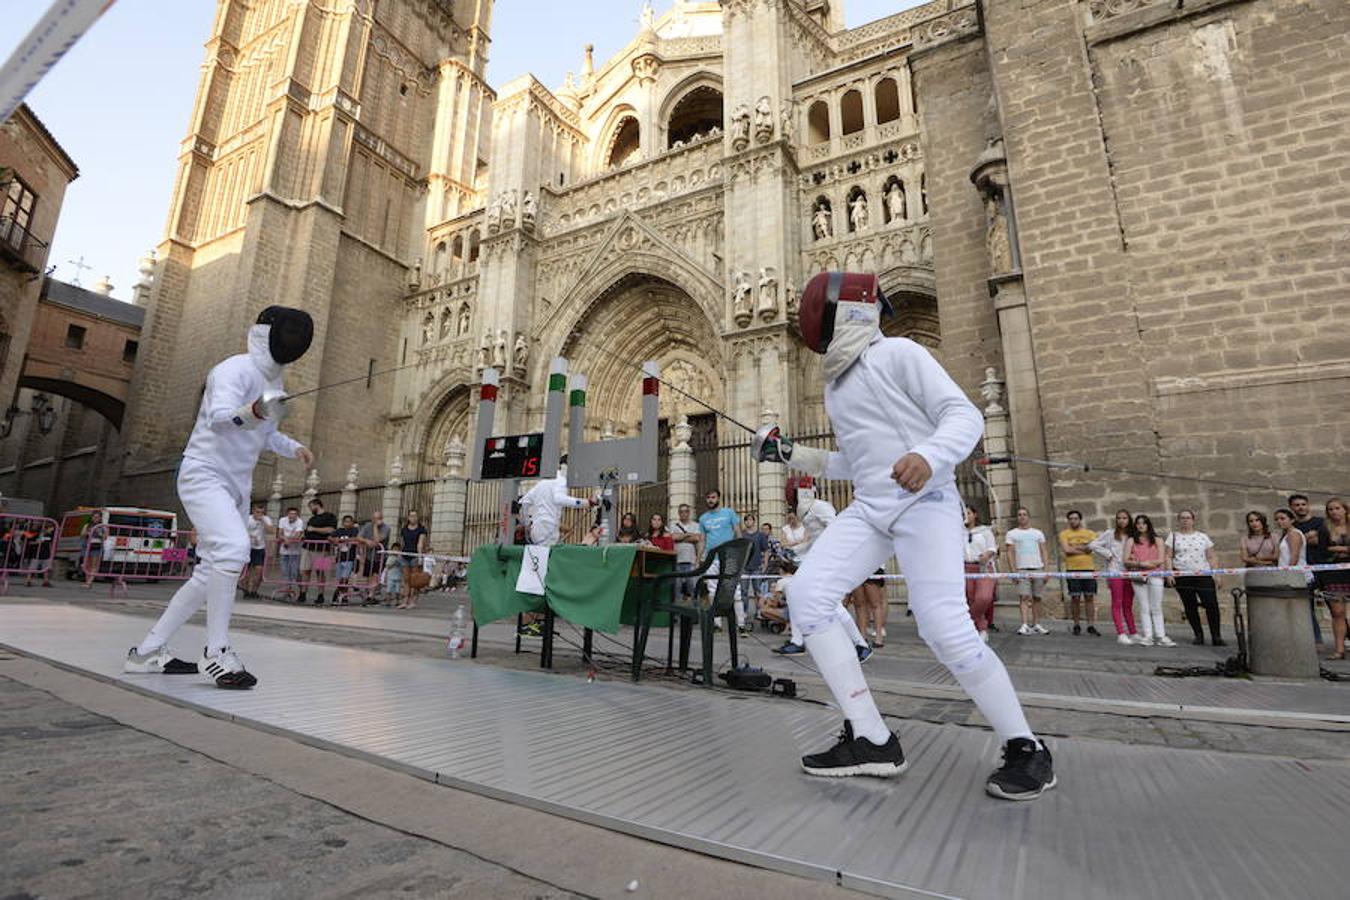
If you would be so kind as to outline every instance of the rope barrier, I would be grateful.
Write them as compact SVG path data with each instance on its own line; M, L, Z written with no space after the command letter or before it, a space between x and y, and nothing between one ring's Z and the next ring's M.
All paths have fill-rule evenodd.
M1128 579L1137 581L1145 578L1160 577L1186 577L1236 575L1263 573L1319 572L1350 570L1350 563L1267 566L1238 568L1228 567L1191 571L1163 570L1114 572L1090 570L1039 571L1027 570L1016 572L962 573L967 580L1006 580L1017 581L1039 579ZM792 575L784 573L775 575L743 575L741 580L766 580L791 579ZM867 580L905 581L904 574L869 575Z

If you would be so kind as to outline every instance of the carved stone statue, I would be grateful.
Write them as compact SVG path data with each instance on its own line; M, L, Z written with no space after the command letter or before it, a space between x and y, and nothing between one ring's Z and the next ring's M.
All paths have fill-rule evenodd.
M987 223L986 246L993 272L997 274L1011 271L1013 267L1011 246L1006 213L1002 201L1002 191L990 191L985 198L985 204Z
M744 150L749 144L750 112L747 106L743 103L737 106L733 112L730 124L730 129L733 149L737 151Z
M812 217L812 225L815 238L819 240L833 236L832 212L827 202L821 201L816 205Z
M523 333L517 331L512 352L512 360L514 369L520 372L524 372L527 368L529 348L527 339Z
M482 368L487 368L492 366L492 350L493 342L491 330L485 332L482 341L480 348L480 364Z
M849 202L849 217L852 230L857 231L867 230L869 222L869 213L866 195L860 192Z
M905 190L902 184L898 180L892 182L886 193L885 199L891 223L907 219L907 200Z
M499 192L491 201L486 212L486 220L487 230L489 234L495 234L501 229L502 211L502 196Z
M791 276L786 280L785 287L785 300L786 312L789 322L795 326L798 320L800 299Z
M653 30L654 24L655 12L650 0L646 1L641 10L639 24L642 31Z
M428 311L425 315L422 323L421 342L423 346L429 345L434 341L436 332L436 321L434 313Z
M791 140L795 130L793 126L795 105L794 101L790 99L784 99L780 105L780 136L785 139Z
M766 95L760 97L755 107L754 122L755 138L758 143L765 143L772 139L774 130L774 119L773 110L770 98Z
M442 342L451 336L451 330L453 326L453 317L451 308L447 307L441 311L439 326L439 338Z
M759 272L759 303L756 309L761 320L765 322L771 322L778 317L778 280L771 274L773 270L766 266L761 266Z
M985 367L985 378L980 387L981 398L987 402L984 411L986 416L998 415L1005 411L1000 402L1003 395L1003 381L998 378L996 369L992 367Z
M461 306L458 320L457 335L463 335L467 334L471 325L471 313L469 305L467 303Z
M501 224L502 228L509 228L514 227L516 219L516 192L514 188L502 193L501 204Z
M737 274L733 303L733 317L739 327L747 327L753 318L753 304L752 293L753 289L748 272L740 270Z
M526 191L521 202L521 224L524 229L530 231L534 230L537 212L537 201L534 195L530 191Z
M507 330L501 330L494 346L493 359L494 366L499 369L505 370L507 362L507 345L509 337Z

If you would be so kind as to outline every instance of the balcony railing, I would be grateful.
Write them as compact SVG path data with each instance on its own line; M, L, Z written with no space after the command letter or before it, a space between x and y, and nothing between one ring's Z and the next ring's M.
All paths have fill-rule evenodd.
M41 271L47 254L48 244L35 236L12 216L2 216L0 220L0 255L9 265L22 271L37 273Z

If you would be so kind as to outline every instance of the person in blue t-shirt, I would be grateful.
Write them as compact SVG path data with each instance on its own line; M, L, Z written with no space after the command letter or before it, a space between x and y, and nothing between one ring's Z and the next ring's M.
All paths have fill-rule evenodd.
M714 489L707 492L705 496L706 511L699 518L700 529L704 536L706 552L710 553L722 544L737 537L741 521L735 510L720 506L720 492ZM748 633L744 603L739 585L735 595L735 612L738 630L743 634ZM707 574L716 575L721 570L715 560ZM715 589L715 582L709 580L708 584L710 595ZM719 618L716 625L720 631L722 624Z

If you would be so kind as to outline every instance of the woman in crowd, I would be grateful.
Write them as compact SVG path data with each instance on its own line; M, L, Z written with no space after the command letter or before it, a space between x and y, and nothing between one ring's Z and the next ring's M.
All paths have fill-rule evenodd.
M653 513L649 520L649 529L642 542L663 550L674 552L674 540L672 535L668 532L663 514Z
M428 551L428 533L426 527L421 524L419 513L415 510L410 510L407 515L406 522L400 533L400 543L402 547L402 554L399 558L402 568L401 579L402 601L396 608L401 609L415 609L418 590L412 583L417 580L413 576L414 572L420 571L422 562L421 555Z
M965 525L967 532L965 547L965 572L970 573L994 573L998 549L996 538L989 527L980 523L977 511L968 504L965 508ZM982 640L988 643L988 629L992 621L997 582L993 579L975 579L967 578L965 582L965 593L970 614Z
M1271 532L1269 522L1265 514L1254 510L1246 513L1246 535L1241 542L1241 557L1244 567L1262 567L1275 565L1279 556L1279 546L1276 538Z
M1213 541L1204 533L1196 529L1196 516L1194 510L1184 509L1177 514L1177 529L1167 538L1165 564L1168 569L1182 574L1175 575L1175 587L1181 599L1186 618L1194 633L1193 645L1205 645L1205 638L1199 614L1199 606L1204 608L1213 646L1225 646L1221 636L1216 582L1211 575L1198 573L1218 567Z
M1322 593L1332 617L1333 639L1329 659L1344 659L1347 634L1346 602L1350 597L1350 570L1335 570L1316 573L1315 584ZM1345 502L1339 498L1331 498L1326 502L1324 523L1318 530L1318 562L1327 564L1350 563L1350 515Z
M636 522L636 515L630 512L622 514L620 527L615 538L615 543L628 544L637 543L641 540L641 535L638 530Z
M1163 568L1164 562L1164 549L1149 516L1140 513L1134 518L1135 536L1126 538L1123 550L1123 558L1125 569L1135 574L1136 580L1134 591L1135 597L1139 602L1142 634L1137 643L1144 645L1154 644L1166 647L1174 647L1176 643L1166 635L1162 610L1162 602L1164 583L1164 577L1150 574Z
M1101 532L1088 546L1097 556L1103 559L1111 598L1111 610L1119 644L1143 643L1137 632L1134 615L1134 592L1132 583L1124 575L1125 571L1124 560L1126 541L1136 536L1134 522L1128 510L1122 508L1116 511L1113 529Z
M1303 534L1295 526L1295 517L1292 511L1286 508L1282 508L1273 513L1279 542L1276 564L1280 566L1299 566L1306 565L1306 545Z

